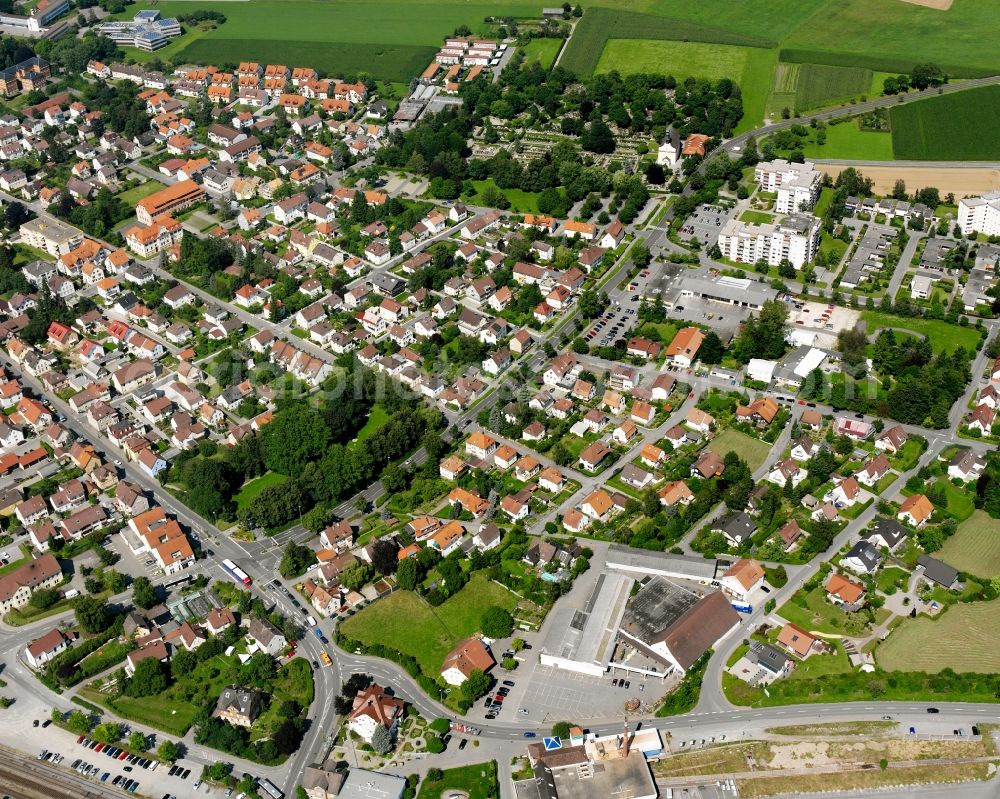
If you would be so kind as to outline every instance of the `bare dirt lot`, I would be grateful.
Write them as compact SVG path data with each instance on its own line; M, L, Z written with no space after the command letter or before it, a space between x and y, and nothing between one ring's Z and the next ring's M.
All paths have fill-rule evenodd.
M929 8L944 11L948 10L951 6L954 0L901 0L904 2Z
M943 194L952 193L959 197L1000 189L1000 169L985 167L925 167L860 165L855 167L874 182L874 191L878 194L891 193L897 180L903 180L908 187L937 187ZM849 165L831 164L823 164L823 168L834 178Z

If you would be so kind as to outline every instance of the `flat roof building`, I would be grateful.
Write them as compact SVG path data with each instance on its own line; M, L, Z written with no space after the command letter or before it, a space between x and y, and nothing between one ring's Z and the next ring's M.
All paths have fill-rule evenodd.
M540 653L540 663L594 676L600 676L606 672L613 656L619 627L622 620L634 581L631 577L619 573L605 572L600 575L585 606L579 609L563 606L553 611L560 614L553 628L563 632L554 646L547 641Z
M724 276L715 279L692 277L683 277L681 287L681 297L689 296L736 306L746 307L752 310L760 310L764 303L777 297L777 291L765 283L757 282L748 278L739 278Z

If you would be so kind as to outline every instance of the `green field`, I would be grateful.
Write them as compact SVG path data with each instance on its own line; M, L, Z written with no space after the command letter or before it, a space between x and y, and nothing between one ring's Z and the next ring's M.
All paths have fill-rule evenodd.
M991 602L957 603L951 606L937 619L926 618L906 619L875 652L877 662L881 667L891 671L921 671L935 673L947 667L957 672L969 672L986 673L1000 671L1000 599Z
M375 602L340 624L340 629L348 638L368 644L383 644L415 657L427 675L437 675L445 656L458 641L471 635L479 629L482 612L491 605L499 605L511 611L517 605L518 597L502 586L477 573L463 589L436 608L432 608L426 601L409 591L397 591Z
M802 150L807 158L836 158L854 160L893 161L893 143L891 134L887 132L862 130L854 118L826 128L826 142L822 145L817 144L812 133Z
M736 451L746 462L752 471L764 462L770 450L770 445L758 439L753 438L738 430L728 428L709 443L708 448L713 451L723 456L730 451Z
M959 525L958 529L945 543L936 556L955 568L983 578L992 578L1000 575L1000 521L992 518L982 510L976 510L970 517Z
M255 498L262 492L264 488L280 485L288 479L286 476L273 472L269 472L246 483L235 496L234 499L238 508L242 508Z
M623 74L638 73L671 74L679 81L690 76L715 80L729 78L740 81L748 61L747 55L751 48L738 46L664 40L612 38L608 40L595 69L599 73L616 70Z
M534 38L525 46L521 49L525 57L526 64L537 60L543 68L549 68L553 63L563 42L561 39L545 38Z
M893 108L891 114L893 149L898 160L1000 160L1000 141L994 136L983 136L984 130L996 130L1000 122L1000 86L986 86L970 90L931 98Z
M867 331L870 337L879 329L886 327L909 330L928 337L935 352L945 350L951 353L961 345L970 354L974 353L976 346L980 339L980 334L975 328L963 327L938 320L897 316L874 310L864 310L860 318L867 324Z

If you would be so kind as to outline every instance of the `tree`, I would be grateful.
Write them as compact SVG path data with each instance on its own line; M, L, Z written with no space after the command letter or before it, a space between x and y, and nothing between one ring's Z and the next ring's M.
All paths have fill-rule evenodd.
M510 636L513 631L513 619L510 613L503 608L495 605L487 608L484 612L481 619L481 628L484 636L493 639L502 639Z
M141 731L135 730L130 734L128 741L128 750L134 753L139 752L144 752L148 750L148 741L145 735Z
M41 610L47 610L58 602L60 598L59 592L51 588L43 588L35 591L31 596L28 604L32 607Z
M392 737L388 728L382 724L378 724L372 734L371 745L375 752L380 755L386 755L392 750L393 746ZM429 745L431 740L440 740L436 738L429 738L428 743Z
M199 662L198 656L194 652L179 647L174 653L170 661L170 667L171 673L175 679L179 678L192 672Z
M720 363L724 354L724 347L720 338L714 330L710 330L705 336L698 350L697 357L703 364L710 365L715 365Z
M157 750L157 755L162 761L172 762L176 761L180 756L180 748L178 744L169 740L164 739L160 744Z
M468 677L462 685L463 691L466 697L474 701L483 696L488 692L491 684L491 678L484 672L480 669L473 669L470 673Z
M277 414L261 431L265 465L272 470L291 477L298 477L308 462L318 459L326 453L330 437L330 432L319 413L304 403L289 404Z
M651 254L648 248L644 243L640 241L635 244L632 249L632 260L635 265L640 268L644 268L648 266L651 261Z
M567 721L559 721L554 724L552 730L552 736L557 737L565 741L569 741L570 735L571 723Z
M111 615L106 601L90 596L82 596L75 601L74 609L77 622L84 631L91 634L101 633L111 625Z
M154 696L162 692L167 686L167 679L164 666L160 661L152 656L141 661L136 665L134 673L124 689L127 696L138 697Z
M315 561L315 553L308 547L297 544L290 540L286 546L279 567L279 573L286 578L296 577L304 573L309 566Z
M123 725L113 722L98 724L91 733L91 737L102 743L113 744L121 740L123 733Z
M615 141L613 133L606 123L599 119L595 119L586 129L584 134L581 139L581 143L584 149L590 152L605 154L615 152Z
M371 552L372 564L377 572L382 575L388 575L394 573L398 565L398 546L391 541L386 539L380 539L372 545Z
M427 751L432 754L439 754L445 751L445 745L441 739L437 736L432 736L428 735L426 741Z
M147 577L143 576L139 576L133 579L132 588L132 595L133 603L138 607L142 609L148 609L154 607L159 601L159 597L156 589Z
M398 565L396 573L396 580L399 587L404 590L414 590L419 580L419 564L415 558L410 557L402 560Z
M340 576L342 585L351 590L358 590L366 584L371 578L371 567L364 563L359 561L345 567Z
M86 734L91 729L90 719L88 715L78 710L72 710L66 720L66 726L72 732L80 734Z

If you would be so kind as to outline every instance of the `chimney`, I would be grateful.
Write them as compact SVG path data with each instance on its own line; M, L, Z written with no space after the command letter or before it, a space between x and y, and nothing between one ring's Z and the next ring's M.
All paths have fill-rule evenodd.
M619 749L619 753L622 758L626 758L629 756L630 748L630 739L627 718L624 723L624 727L621 745Z

